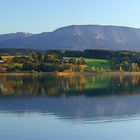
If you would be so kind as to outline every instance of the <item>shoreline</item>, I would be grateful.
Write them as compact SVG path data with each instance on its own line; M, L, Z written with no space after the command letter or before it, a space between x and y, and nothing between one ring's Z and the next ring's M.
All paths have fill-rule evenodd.
M3 75L8 76L29 76L34 75L39 76L46 75L57 76L61 76L76 75L86 75L84 76L88 75L86 76L91 75L99 75L114 76L118 76L120 75L125 76L136 75L140 75L140 72L93 72L95 73L91 72L39 72L35 73L29 72L25 73L27 72L23 73L25 72L18 73L20 72L16 73L12 72L13 73L0 73L0 76L5 76Z

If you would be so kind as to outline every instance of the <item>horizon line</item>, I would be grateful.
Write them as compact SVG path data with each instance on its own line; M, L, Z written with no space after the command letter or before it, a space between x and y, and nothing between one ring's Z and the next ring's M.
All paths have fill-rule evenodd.
M108 26L113 27L120 27L127 28L140 29L140 27L126 26L128 25L124 26L126 25L117 25L113 24L115 25L111 24L72 24L68 25L57 27L54 29L50 31L46 31L34 32L30 32L26 31L28 32L24 31L20 31L10 32L4 33L0 33L0 35L3 35L15 33L15 34L18 33L23 33L27 34L27 33L35 35L34 34L48 33L46 32L50 33L62 28L64 28L74 26L97 26L110 27Z

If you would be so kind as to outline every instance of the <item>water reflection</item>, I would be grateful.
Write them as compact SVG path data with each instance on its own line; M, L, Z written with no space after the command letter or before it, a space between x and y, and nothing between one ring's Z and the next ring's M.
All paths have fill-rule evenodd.
M0 76L0 96L2 97L15 96L23 96L21 97L28 96L53 96L51 97L58 96L78 96L76 95L93 96L101 96L122 95L126 95L139 94L140 86L140 76L138 75L121 76L123 75L116 76L113 76L107 75L101 74L103 75L76 75L56 76L35 76L31 75L25 76Z
M120 76L102 75L80 75L58 76L35 76L32 75L28 76L0 76L0 112L8 112L19 114L27 112L33 113L34 112L42 113L42 115L51 114L55 115L59 118L67 119L90 120L103 120L103 118L116 118L131 117L137 115L139 116L140 112L140 76L136 75L125 76L119 75Z
M67 119L76 119L81 120L79 119L86 120L96 120L116 118L129 117L135 116L140 114L140 96L138 95L139 96L117 97L96 98L86 98L82 96L83 97L74 97L66 99L64 98L42 98L44 97L35 98L15 99L4 99L0 101L0 111L4 112L8 112L20 114L25 113L32 112L37 112L42 114L43 115L52 114L60 118Z

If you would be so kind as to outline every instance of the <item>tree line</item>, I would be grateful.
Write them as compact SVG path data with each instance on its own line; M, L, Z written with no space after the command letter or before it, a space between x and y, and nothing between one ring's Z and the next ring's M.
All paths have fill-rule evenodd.
M42 51L44 50L24 49L7 49L3 48L5 49L0 49L0 54L1 56L6 55L12 55L15 57L11 60L6 61L8 62L2 63L0 66L2 72L3 70L10 71L40 71L44 72L61 71L69 70L70 71L93 71L92 68L88 68L87 66L84 58L104 59L108 60L109 63L112 71L140 71L140 52L126 51L122 51L102 50L98 50L90 49L82 51L78 51L60 50L50 50Z
M53 52L47 52L49 51L43 52L38 51L33 53L32 53L29 55L21 55L15 56L11 59L8 59L9 56L7 56L7 60L3 62L1 61L0 66L0 72L25 72L53 72L74 71L80 71L81 65L86 65L85 61L83 57L77 58L79 59L71 58L64 58L60 55ZM3 59L3 56L0 56L0 60L4 60Z

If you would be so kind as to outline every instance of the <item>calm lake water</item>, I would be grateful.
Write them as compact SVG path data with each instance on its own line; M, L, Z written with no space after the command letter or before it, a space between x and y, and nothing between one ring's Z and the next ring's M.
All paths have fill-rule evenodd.
M140 120L140 75L134 75L124 76L122 75L114 76L102 74L96 75L80 75L58 76L32 76L34 75L26 76L0 76L0 140L113 140L139 140Z

